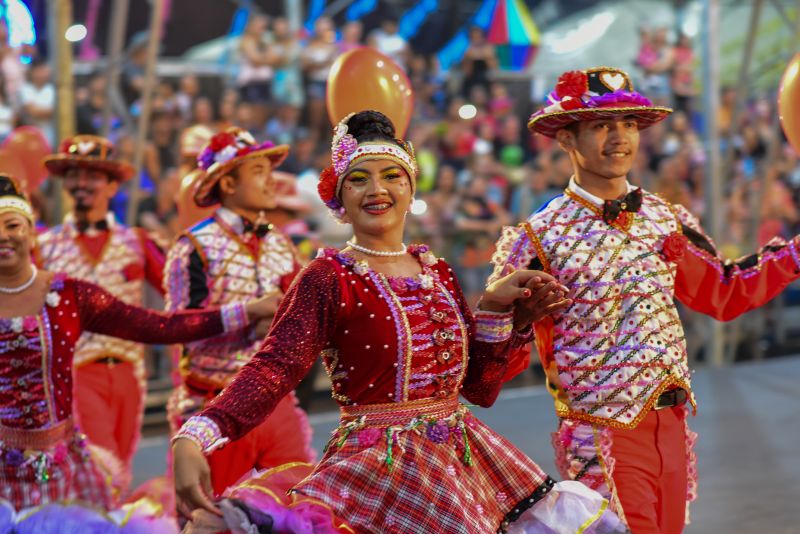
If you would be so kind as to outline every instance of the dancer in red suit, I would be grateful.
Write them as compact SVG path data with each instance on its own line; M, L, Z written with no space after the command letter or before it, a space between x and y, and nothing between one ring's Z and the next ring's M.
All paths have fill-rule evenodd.
M605 495L635 534L678 534L688 518L687 503L696 497L695 434L686 426L687 406L695 407L684 336L675 301L724 321L766 303L800 275L797 237L787 242L777 238L755 254L729 263L721 258L712 240L704 233L697 218L682 207L632 185L626 180L637 154L640 130L664 119L672 110L655 106L634 90L627 74L617 69L602 67L562 74L544 109L530 117L530 130L556 139L573 163L574 175L566 191L518 227L505 229L496 251L494 280L510 268L542 268L567 287L574 304L535 324L536 344L548 377L560 423L553 440L561 475L581 481Z
M47 269L99 285L126 303L138 306L143 306L145 282L161 292L164 256L160 247L141 229L128 227L116 221L108 205L121 184L133 177L134 169L130 164L115 159L113 145L106 138L90 135L78 135L64 142L59 152L46 158L45 164L52 174L62 179L64 188L74 201L73 211L67 215L63 223L40 235L38 253L40 265ZM146 393L146 376L143 345L131 341L94 333L86 333L78 342L75 350L76 418L92 444L102 447L118 459L121 470L116 479L121 491L125 491L131 477L131 464L139 440Z

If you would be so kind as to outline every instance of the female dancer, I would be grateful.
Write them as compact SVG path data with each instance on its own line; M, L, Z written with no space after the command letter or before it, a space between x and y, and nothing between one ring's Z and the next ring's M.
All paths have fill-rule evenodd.
M88 446L84 437L76 430L72 417L72 360L75 343L84 330L145 343L169 344L189 341L246 327L248 320L269 315L276 305L266 299L199 312L189 312L166 315L127 305L96 285L37 269L31 262L31 249L36 238L32 207L9 176L0 175L0 532L7 532L18 519L33 522L40 528L68 530L63 516L51 516L52 511L30 515L30 508L56 503L77 503L92 509L108 511L118 505L104 463L111 456ZM72 516L77 521L89 520L85 509ZM44 514L60 522L49 525Z
M193 520L197 530L230 529L237 532L268 527L274 532L407 532L482 533L519 528L524 532L545 532L556 524L559 532L624 532L615 516L604 512L606 502L598 495L568 483L555 483L530 459L475 418L458 400L459 393L475 404L488 407L496 400L508 363L508 352L530 340L530 325L515 331L511 307L516 300L538 299L542 315L571 305L553 280L537 271L515 271L488 287L475 315L468 308L450 268L423 246L406 247L402 242L404 220L414 193L417 165L410 144L396 139L392 123L381 113L366 110L343 120L337 128L333 146L333 165L320 177L319 194L336 216L352 225L355 237L343 251L327 250L309 264L286 295L262 349L210 406L187 422L174 440L176 490L182 511L202 507ZM332 381L332 395L341 405L341 420L320 463L310 473L307 464L290 464L262 473L232 489L218 507L212 504L206 454L242 435L270 413L278 401L298 383L320 352ZM543 285L531 295L533 284Z

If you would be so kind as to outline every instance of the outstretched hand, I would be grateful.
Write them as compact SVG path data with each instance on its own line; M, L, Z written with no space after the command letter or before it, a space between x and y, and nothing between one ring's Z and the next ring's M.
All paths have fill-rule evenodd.
M173 470L177 512L190 519L194 509L200 508L217 515L222 515L220 510L214 505L209 465L198 445L189 439L176 439L173 445Z

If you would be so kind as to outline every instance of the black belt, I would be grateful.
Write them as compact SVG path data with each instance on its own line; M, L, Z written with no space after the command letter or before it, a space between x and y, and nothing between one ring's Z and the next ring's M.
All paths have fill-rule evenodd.
M122 359L112 356L108 356L93 360L92 363L100 363L105 364L109 366L114 366L114 365L126 363L126 361Z
M667 391L661 394L656 401L653 409L657 410L685 405L688 399L688 393L683 388L675 388Z

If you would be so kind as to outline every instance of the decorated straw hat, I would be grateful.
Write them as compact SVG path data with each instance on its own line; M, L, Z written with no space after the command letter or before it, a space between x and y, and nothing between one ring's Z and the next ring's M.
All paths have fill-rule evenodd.
M103 171L108 173L111 178L123 183L135 175L135 168L127 162L115 159L115 148L112 142L106 138L94 135L77 135L62 142L58 153L45 157L44 164L53 175L63 177L68 170L74 168L83 168Z
M619 117L621 115L631 116L637 121L640 129L646 128L664 119L673 111L669 108L654 106L650 100L634 90L633 85L627 73L619 69L611 67L596 67L581 71L569 71L560 76L554 90L547 96L547 106L531 115L527 127L532 131L554 138L557 131L575 122Z
M227 174L238 165L250 158L266 157L271 160L273 169L278 167L287 157L289 150L288 145L276 145L269 141L258 144L250 133L243 129L236 127L232 127L213 136L203 149L198 157L198 167L207 173L199 184L194 197L196 204L201 207L211 206L219 202L215 187L221 177Z
M298 192L297 185L297 179L295 175L283 172L275 172L273 176L275 180L275 198L278 208L302 213L306 213L312 211L312 205L301 197Z
M0 213L13 212L24 216L33 223L34 219L33 209L25 194L19 185L13 177L4 173L0 173Z

